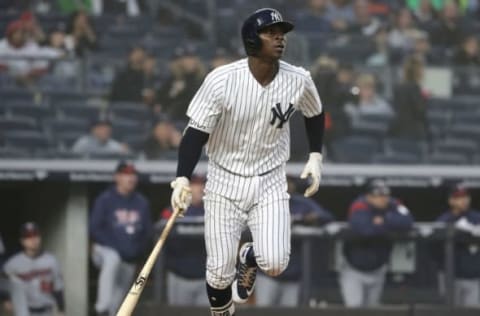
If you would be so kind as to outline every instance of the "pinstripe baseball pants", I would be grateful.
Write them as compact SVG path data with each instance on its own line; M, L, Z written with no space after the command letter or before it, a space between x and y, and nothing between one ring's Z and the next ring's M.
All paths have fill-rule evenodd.
M247 226L250 230L253 238L253 247L258 267L268 275L275 276L284 271L288 264L290 252L290 225L289 196L287 192L286 178L284 166L279 167L266 174L258 176L244 176L233 174L211 163L208 170L204 201L205 207L205 237L207 256L207 264L206 281L214 288L222 289L230 286L234 279L236 271L236 259L241 233Z

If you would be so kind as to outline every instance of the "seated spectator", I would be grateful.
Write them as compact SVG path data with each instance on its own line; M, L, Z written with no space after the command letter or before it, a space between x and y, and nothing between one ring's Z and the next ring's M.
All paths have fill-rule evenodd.
M412 49L414 45L414 41L413 36L417 30L414 24L411 13L408 9L400 9L395 16L395 22L393 28L389 33L389 44L392 49L398 50L402 52L406 52Z
M327 13L329 1L327 0L308 0L306 9L300 9L298 13L296 26L300 30L320 32L330 32L332 29L330 22L327 18ZM313 30L309 28L315 24L315 29Z
M296 307L299 305L300 291L300 284L302 272L301 241L297 239L292 239L292 251L287 269L279 276L275 278L270 277L262 273L257 276L255 288L256 289L255 296L257 305L263 307L272 306L279 307ZM316 203L313 199L304 197L303 194L298 193L297 186L294 179L288 177L288 192L290 195L289 205L292 217L293 224L317 226L324 225L334 220L331 213Z
M370 307L378 305L380 302L393 243L387 236L389 233L408 232L413 227L413 219L408 210L401 202L391 196L390 189L383 180L376 179L369 182L367 186L366 194L359 197L351 204L348 216L348 222L354 238L350 238L344 242L343 247L344 261L340 269L339 280L344 303L348 307Z
M441 54L434 54L432 51L428 35L428 33L424 31L418 31L413 34L414 44L413 49L412 47L411 55L414 56L420 60L425 64L438 64L442 62L442 56L438 56Z
M478 40L476 36L471 35L464 38L461 45L457 50L453 58L453 63L457 66L480 66L480 56Z
M205 260L206 254L205 243L202 238L195 236L179 236L176 230L173 230L165 247L165 252L167 275L167 299L169 305L178 306L209 306L208 296L205 293ZM191 186L192 201L183 218L178 218L176 227L179 229L192 227L196 223L203 223L204 214L205 212L203 203L204 189L204 179L198 176L193 176L191 182ZM161 216L162 221L168 219L172 213L171 206L162 211Z
M374 53L367 58L366 64L369 66L378 67L387 66L389 63L389 54L390 52L388 42L388 33L386 27L380 27L377 31L374 37L374 41L376 49Z
M24 11L21 16L19 20L23 23L27 41L32 41L38 44L44 44L47 39L46 35L44 31L38 21L35 15L30 11Z
M46 46L55 50L65 56L73 56L73 47L68 39L65 33L59 29L53 29L48 35Z
M364 36L369 37L373 37L381 27L381 23L379 19L374 16L372 16L369 10L369 4L368 0L355 0L354 5L355 20L350 27L350 32L357 33Z
M391 132L392 136L400 138L406 138L416 140L426 140L429 136L427 119L426 114L427 108L426 97L422 90L421 83L423 78L424 68L423 62L418 57L410 56L405 62L403 66L403 82L399 83L394 89L394 95L393 102L395 115L391 125Z
M67 24L67 28L66 29L68 45L74 49L76 56L84 56L86 52L97 49L97 37L96 33L88 16L85 11L80 10L72 13Z
M141 13L141 1L137 0L92 0L92 10L95 15L112 14L124 14L133 17L139 16Z
M151 55L146 55L143 65L144 80L142 93L143 103L152 108L157 113L161 111L161 107L157 99L157 92L161 89L161 84L158 72L157 61L155 57Z
M471 207L471 196L469 190L461 183L455 183L450 187L448 199L449 209L438 218L436 222L449 223L454 225L458 232L455 242L454 270L454 302L455 306L464 307L480 307L480 251L478 251L480 244L477 240L472 239L472 236L480 237L480 212ZM439 279L441 285L445 285L444 262L444 245L443 242L433 247L433 253L441 271ZM440 292L445 292L442 288Z
M129 53L128 58L128 62L125 68L117 73L114 78L110 94L110 101L143 102L144 78L144 64L146 56L145 50L141 47L133 47Z
M353 24L355 20L355 16L351 0L333 0L329 3L327 14L327 18L334 30L342 32L347 31L349 27Z
M178 148L181 140L181 134L175 127L173 123L169 120L165 118L160 118L153 127L152 132L145 145L144 150L145 155L147 159L156 159L165 158L166 154L170 153L174 150Z
M28 41L23 21L14 21L9 24L6 31L6 37L0 41L0 70L6 70L12 77L16 79L19 84L27 85L33 83L42 75L48 72L49 63L46 59L60 56L60 54L51 55L50 52L43 49L36 43L32 41Z
M463 18L460 14L456 2L451 0L446 2L440 14L440 19L432 29L430 35L433 46L440 46L447 49L447 55L451 55L454 48L460 46L461 42L465 35L464 22Z
M434 1L430 0L417 0L413 1L407 1L408 6L412 11L415 19L420 27L424 29L428 29L437 18L437 13L436 9L433 5Z
M201 85L206 73L206 70L194 47L189 46L177 49L175 53L176 57L170 64L171 77L167 81L160 92L160 102L165 113L175 120L185 120L187 107L198 89Z
M81 137L73 144L72 151L75 153L87 155L92 154L125 154L129 153L129 149L127 145L119 142L111 138L112 134L112 130L110 121L101 118L93 123L90 130L90 134Z
M350 102L345 105L345 111L349 117L352 124L361 119L362 115L375 114L382 114L386 116L393 116L393 111L390 105L380 96L376 93L376 81L374 76L370 74L360 74L356 81L356 86L358 89L358 100L354 103Z

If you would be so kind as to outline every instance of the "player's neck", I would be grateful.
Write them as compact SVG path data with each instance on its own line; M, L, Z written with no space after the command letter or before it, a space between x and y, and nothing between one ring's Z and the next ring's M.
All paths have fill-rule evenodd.
M249 69L255 79L263 86L265 86L272 82L275 77L277 73L279 68L279 64L278 60L269 60L257 57L249 56L248 61Z
M37 257L39 255L40 251L41 250L25 249L24 252L28 257L33 258Z

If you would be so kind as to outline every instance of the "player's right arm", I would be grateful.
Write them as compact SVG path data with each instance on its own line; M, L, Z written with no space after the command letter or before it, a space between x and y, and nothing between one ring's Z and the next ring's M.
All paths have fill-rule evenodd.
M171 184L173 190L171 198L171 204L174 209L186 210L191 203L190 179L195 168L200 158L203 147L207 142L211 133L215 127L221 114L221 93L223 89L224 79L218 69L209 74L192 100L187 111L187 115L190 119L181 141L178 153L178 163L177 167L176 178Z

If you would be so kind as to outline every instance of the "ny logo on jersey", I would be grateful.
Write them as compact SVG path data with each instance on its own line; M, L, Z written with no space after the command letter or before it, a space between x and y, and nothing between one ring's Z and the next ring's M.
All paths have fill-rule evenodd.
M281 14L280 16L279 12L277 12L273 11L272 13L271 11L271 17L272 21L277 22L278 22L282 20Z
M282 128L284 124L285 123L286 123L295 110L293 107L293 104L290 103L288 109L284 112L282 112L281 104L277 102L276 106L271 108L272 112L272 118L270 122L271 125L275 125L278 118L279 122L277 125L277 128Z

